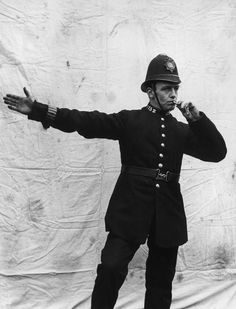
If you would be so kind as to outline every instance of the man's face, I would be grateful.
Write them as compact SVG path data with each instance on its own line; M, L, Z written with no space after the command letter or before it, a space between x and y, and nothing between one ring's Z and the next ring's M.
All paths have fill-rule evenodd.
M163 110L167 112L173 110L175 107L175 102L177 101L179 85L174 83L162 81L158 81L155 86L156 93L160 104Z

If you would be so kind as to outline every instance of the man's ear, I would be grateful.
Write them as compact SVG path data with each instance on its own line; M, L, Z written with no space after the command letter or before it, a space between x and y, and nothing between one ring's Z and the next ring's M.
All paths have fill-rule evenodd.
M154 97L154 93L152 88L150 87L148 87L146 92L148 95L149 99L153 99Z

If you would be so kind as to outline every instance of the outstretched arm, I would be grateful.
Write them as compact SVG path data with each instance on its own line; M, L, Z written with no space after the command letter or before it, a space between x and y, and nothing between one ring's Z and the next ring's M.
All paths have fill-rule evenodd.
M22 97L10 94L7 94L4 98L4 103L7 104L9 109L19 112L28 116L30 120L40 121L46 129L50 126L68 133L77 131L81 135L87 138L104 138L117 140L122 137L124 130L124 124L125 110L118 113L108 114L97 111L79 111L75 109L61 108L52 107L32 100L32 98L26 88L23 89L27 97Z

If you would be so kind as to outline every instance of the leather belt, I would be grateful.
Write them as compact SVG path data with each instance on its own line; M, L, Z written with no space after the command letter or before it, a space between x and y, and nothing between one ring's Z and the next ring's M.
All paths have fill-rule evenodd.
M121 169L121 173L128 173L128 174L144 176L154 178L155 180L159 180L167 182L174 182L178 183L180 176L179 174L170 172L171 171L163 172L159 170L161 169L143 168L145 167L128 166L122 165Z

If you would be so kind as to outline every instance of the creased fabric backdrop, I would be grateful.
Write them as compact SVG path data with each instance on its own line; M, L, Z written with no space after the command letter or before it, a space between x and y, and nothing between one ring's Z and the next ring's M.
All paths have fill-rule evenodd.
M232 309L236 308L236 129L236 0L76 0L2 0L0 4L0 73L1 97L7 93L23 94L22 89L25 85L38 101L62 107L113 112L123 109L140 108L148 103L146 95L141 93L140 86L144 79L149 61L159 53L166 53L176 60L183 83L180 90L180 99L190 100L213 120L225 138L228 149L227 159L217 164L204 162L188 157L184 159L181 183L188 220L189 242L179 249L177 271L173 286L173 309L195 308L200 309ZM105 239L104 224L103 220L108 201L120 169L120 160L117 142L96 139L87 140L75 133L68 134L52 129L44 130L40 123L29 121L25 116L9 111L1 99L0 118L0 309L89 309L96 268ZM147 249L145 245L138 251L130 265L128 277L120 292L117 309L143 309L145 264ZM177 111L173 114L182 121L182 117Z

